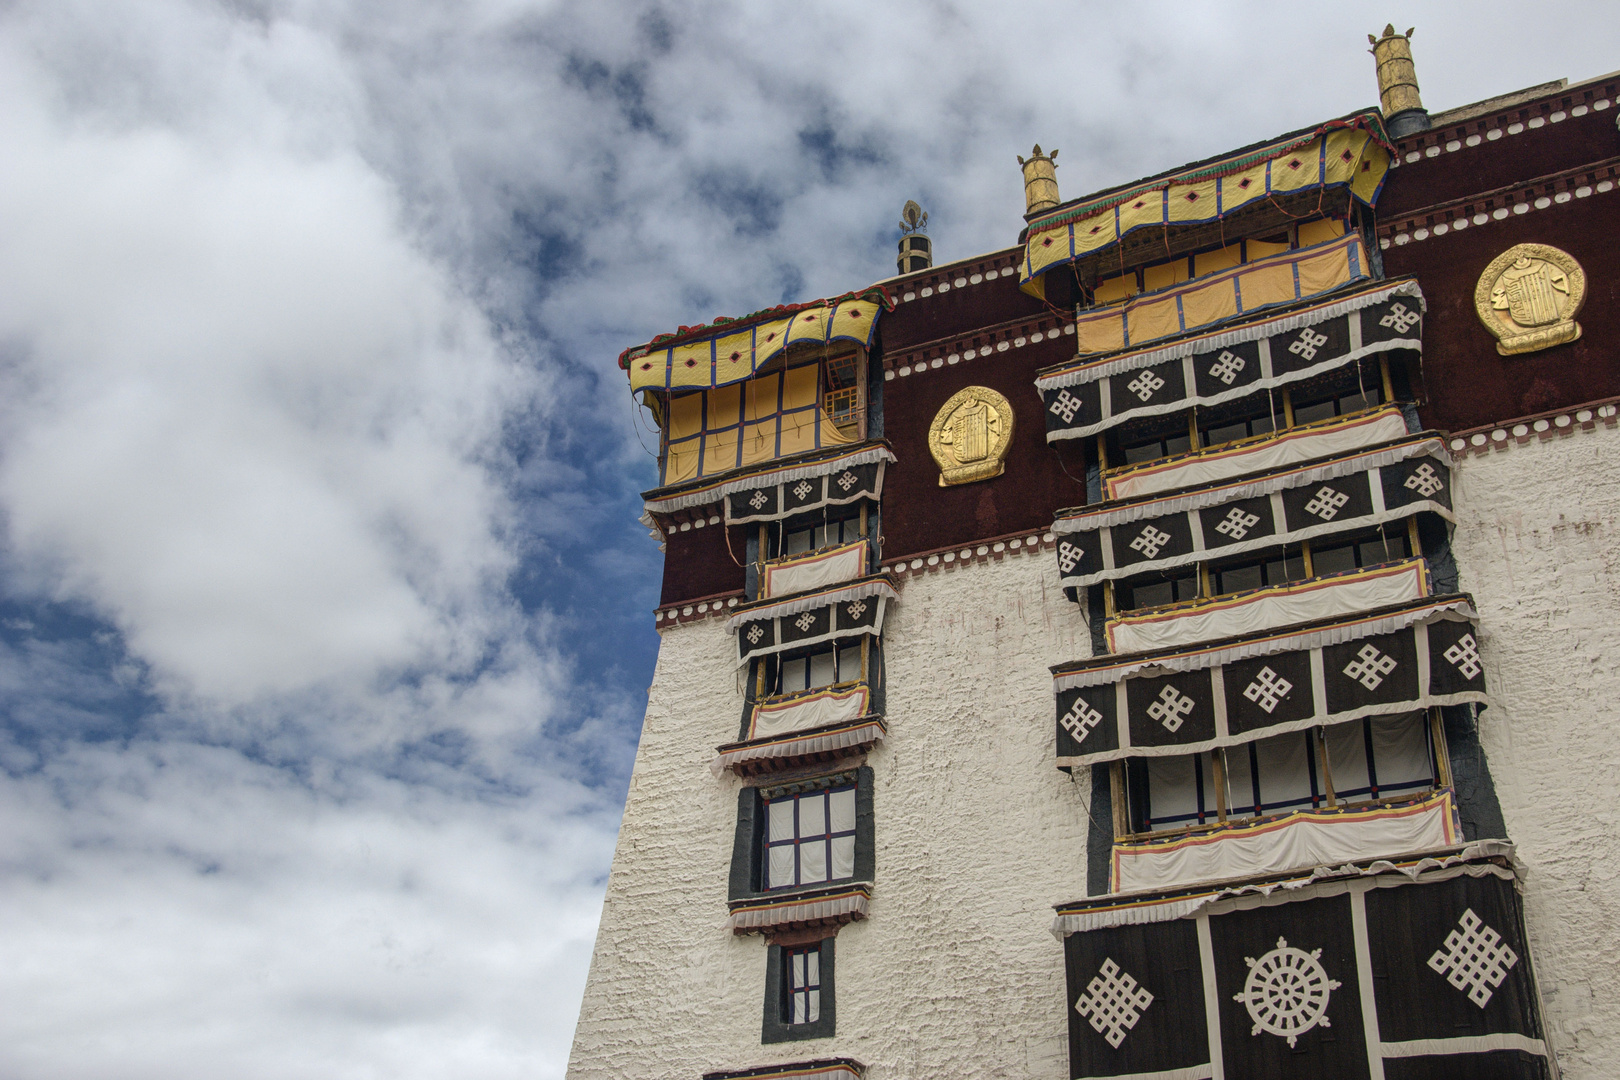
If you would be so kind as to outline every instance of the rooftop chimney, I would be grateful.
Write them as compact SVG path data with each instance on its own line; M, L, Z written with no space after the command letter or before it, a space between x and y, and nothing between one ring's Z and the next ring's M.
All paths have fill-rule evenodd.
M915 201L909 200L904 205L900 227L902 234L898 244L897 267L901 275L929 268L932 264L931 242L925 231L928 216Z
M1035 215L1057 206L1060 201L1058 187L1055 176L1057 150L1052 151L1050 155L1044 154L1036 143L1029 159L1017 156L1023 171L1026 197L1026 220Z
M1403 35L1396 33L1392 24L1388 24L1380 38L1369 34L1376 66L1382 110L1387 130L1392 137L1398 138L1430 128L1429 113L1422 107L1410 46L1411 28Z

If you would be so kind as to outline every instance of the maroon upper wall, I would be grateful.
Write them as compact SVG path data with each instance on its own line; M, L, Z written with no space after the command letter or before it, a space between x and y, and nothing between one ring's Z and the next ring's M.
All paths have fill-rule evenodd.
M660 604L664 605L744 590L746 570L739 564L746 557L746 539L739 536L741 529L733 529L730 552L727 547L727 529L722 523L684 532L672 531L666 536L664 570Z

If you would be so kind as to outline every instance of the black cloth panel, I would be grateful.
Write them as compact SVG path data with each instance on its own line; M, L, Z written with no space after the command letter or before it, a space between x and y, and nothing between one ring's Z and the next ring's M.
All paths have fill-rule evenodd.
M1088 933L1071 934L1064 940L1071 1077L1109 1077L1196 1067L1210 1061L1196 922L1179 919L1158 923L1122 926ZM1093 1027L1092 1017L1096 1015L1103 1030ZM1120 1010L1109 1016L1108 1003ZM1134 1026L1123 1023L1134 1013Z
M830 632L831 606L824 606L796 614L780 618L781 641L785 644L800 640L823 636Z
M1421 338L1421 302L1415 297L1401 296L1364 308L1357 314L1361 322L1361 338L1364 345L1399 339L1411 340Z
M778 516L778 488L774 483L757 488L752 488L728 495L730 506L730 516L734 521L758 517L763 518Z
M1057 554L1061 576L1089 576L1103 571L1102 546L1099 532L1065 534L1058 539Z
M1057 736L1056 753L1058 757L1070 757L1119 749L1115 685L1103 685L1062 691L1057 696Z
M1428 626L1428 636L1431 694L1453 694L1468 691L1483 692L1485 688L1484 671L1475 628L1467 622L1444 620L1437 620Z
M1229 731L1235 735L1308 718L1315 713L1311 679L1310 650L1300 650L1228 663L1223 670Z
M1365 896L1371 969L1377 991L1378 1026L1383 1042L1398 1042L1511 1033L1539 1039L1534 987L1523 933L1520 903L1512 882L1490 875L1475 878L1463 875L1441 883L1372 890Z
M1295 531L1331 522L1348 521L1371 515L1373 507L1368 473L1356 473L1350 475L1303 485L1282 492L1284 511L1289 531Z
M1432 457L1422 456L1384 466L1381 471L1383 495L1386 508L1393 509L1415 502L1430 501L1451 509L1451 472L1447 466Z
M836 614L836 625L838 630L851 630L874 626L883 601L881 597L870 596L855 599L839 601L833 608Z
M1253 1080L1364 1080L1369 1074L1359 996L1349 896L1338 896L1232 912L1209 920L1226 1076ZM1249 1003L1268 985L1283 991L1281 1001L1287 1004L1300 973L1313 977L1320 968L1320 978L1339 983L1328 990L1326 981L1315 984L1318 991L1326 989L1325 1020L1296 1033L1291 1047L1286 1037L1258 1027ZM1309 1017L1311 1009L1292 1011ZM1287 950L1300 950L1307 961Z
M1111 413L1115 418L1146 407L1158 407L1185 400L1187 396L1182 361L1175 359L1134 371L1122 372L1109 377Z
M1205 548L1215 553L1228 544L1251 541L1277 532L1271 499L1267 496L1259 496L1198 510Z
M1324 647L1323 656L1327 708L1330 713L1346 712L1361 706L1409 701L1418 695L1418 675L1413 627L1389 633Z
M1153 678L1134 678L1127 681L1126 690L1130 738L1132 746L1172 746L1209 740L1215 737L1212 683L1210 669L1205 669Z
M790 513L819 505L825 501L824 497L826 477L816 476L786 482L782 485L784 511Z
M1099 381L1082 384L1043 391L1042 395L1047 428L1048 432L1093 425L1102 420L1100 404L1101 398Z
M1284 375L1322 364L1335 358L1348 355L1350 351L1349 315L1324 320L1316 324L1276 334L1269 338L1271 365L1274 376Z
M1200 398L1212 397L1257 381L1262 375L1259 354L1259 341L1248 341L1193 356L1193 367L1196 392Z
M773 619L765 618L744 623L739 626L738 634L741 651L741 656L745 657L757 650L772 647L775 643L775 628Z
M1125 567L1147 561L1190 555L1193 550L1190 524L1185 512L1111 528L1115 567Z
M1384 1059L1384 1080L1546 1080L1550 1075L1544 1058L1517 1051L1496 1051L1479 1054L1459 1055L1441 1055Z

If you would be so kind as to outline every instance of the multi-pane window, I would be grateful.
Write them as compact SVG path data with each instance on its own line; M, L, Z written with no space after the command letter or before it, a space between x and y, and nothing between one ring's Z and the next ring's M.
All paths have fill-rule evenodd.
M829 360L827 364L827 387L824 400L824 411L845 435L852 435L858 426L859 412L858 360L855 353Z
M1298 544L1253 556L1241 557L1227 562L1211 564L1209 571L1213 595L1223 595L1282 584L1303 579L1306 575L1301 549Z
M1115 584L1116 604L1120 610L1131 610L1157 607L1196 598L1200 593L1196 573L1187 573L1193 568L1182 568L1176 577L1153 574Z
M782 958L785 975L784 983L785 999L783 1003L782 1022L789 1025L804 1025L819 1022L821 1015L821 967L822 945L818 943L809 947L784 949Z
M1380 395L1377 389L1369 387L1335 395L1323 400L1307 404L1295 403L1294 408L1295 425L1301 425L1345 415L1374 407L1380 404Z
M1146 759L1129 770L1130 784L1141 786L1132 799L1138 829L1151 831L1262 817L1328 805L1330 785L1334 803L1362 802L1428 791L1438 783L1427 715L1421 712L1395 717L1376 717L1335 725L1324 730L1289 733L1206 753Z
M765 850L766 888L775 889L848 879L854 876L856 816L856 786L849 786L781 796L765 802L767 822Z
M780 661L777 693L791 693L859 679L862 674L861 657L862 645L857 642L838 645L828 645L814 652Z
M1320 539L1312 542L1312 570L1315 575L1330 574L1362 567L1372 566L1409 557L1412 551L1408 535L1404 530L1394 531L1388 529Z
M824 547L853 542L861 537L861 526L858 512L840 519L798 524L783 529L782 536L781 555L790 555L809 552Z

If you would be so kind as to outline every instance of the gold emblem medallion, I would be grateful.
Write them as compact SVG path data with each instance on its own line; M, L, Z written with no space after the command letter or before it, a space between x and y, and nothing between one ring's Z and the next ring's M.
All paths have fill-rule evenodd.
M952 486L996 477L1004 472L1003 458L1010 444L1014 423L1013 411L1007 399L995 391L981 386L970 386L954 394L942 407L931 424L928 435L929 450L941 469L939 486Z
M1571 255L1557 248L1540 244L1518 244L1494 259L1479 279L1475 294L1476 311L1483 324L1497 339L1497 351L1504 356L1534 352L1576 340L1581 336L1581 326L1574 321L1584 302L1587 284L1583 269Z

